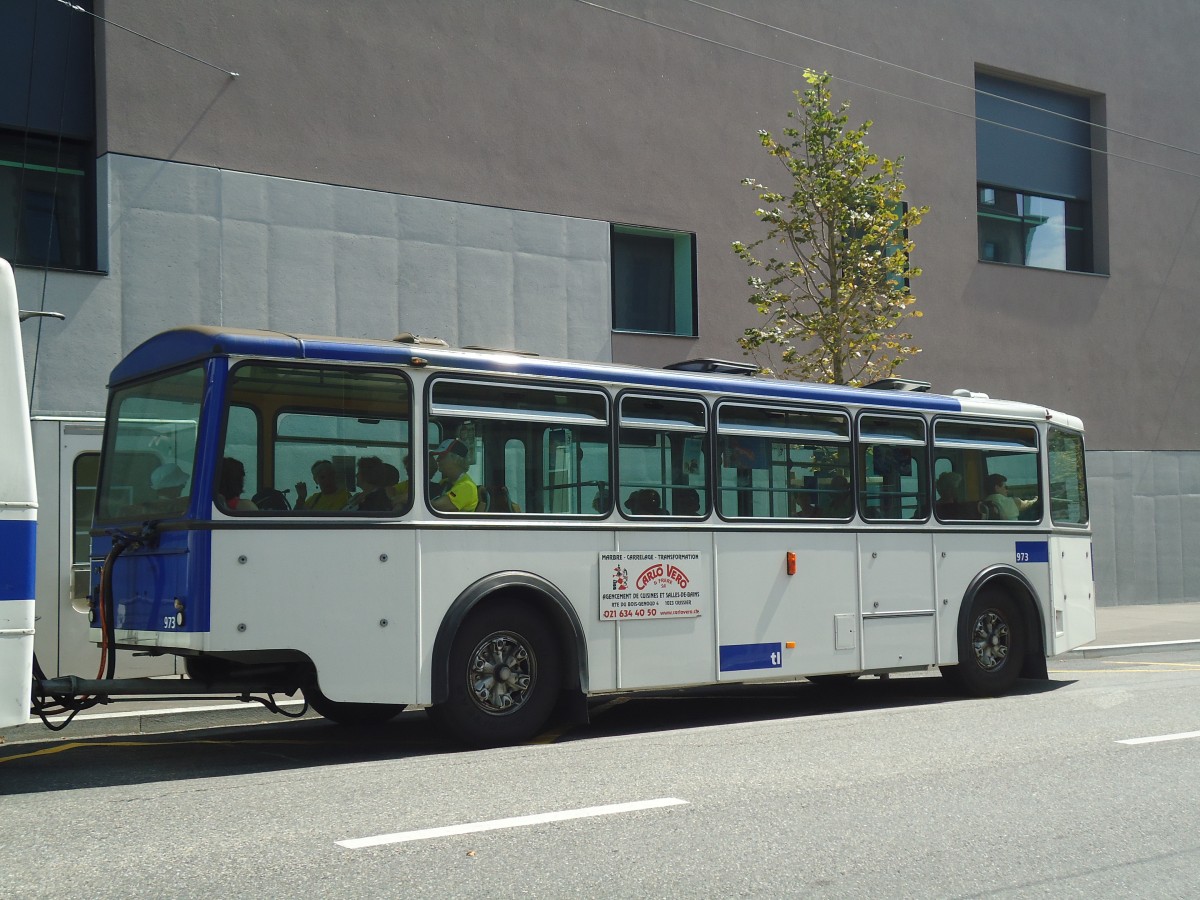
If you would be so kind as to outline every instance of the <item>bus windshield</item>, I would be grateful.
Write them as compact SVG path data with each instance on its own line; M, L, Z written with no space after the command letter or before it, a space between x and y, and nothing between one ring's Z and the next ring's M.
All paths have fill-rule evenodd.
M196 367L117 390L114 395L105 436L106 446L99 483L97 520L101 522L182 515L186 512L191 494L198 425L205 381L203 369Z

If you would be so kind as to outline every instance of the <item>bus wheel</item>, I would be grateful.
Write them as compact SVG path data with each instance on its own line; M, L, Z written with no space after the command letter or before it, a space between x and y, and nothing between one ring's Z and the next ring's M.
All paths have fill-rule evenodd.
M1024 625L1015 603L1008 594L994 589L981 591L973 600L969 614L959 635L959 665L943 669L943 673L952 680L968 695L982 697L1002 694L1011 688L1019 676L1024 656Z
M561 684L561 666L554 636L542 618L522 604L489 604L468 617L456 634L449 655L449 679L447 700L429 710L436 722L460 740L480 746L507 744L532 738L546 722L556 702Z
M405 709L405 705L334 701L329 699L315 686L310 686L303 689L305 699L310 707L324 718L344 726L369 726L380 725L392 719Z

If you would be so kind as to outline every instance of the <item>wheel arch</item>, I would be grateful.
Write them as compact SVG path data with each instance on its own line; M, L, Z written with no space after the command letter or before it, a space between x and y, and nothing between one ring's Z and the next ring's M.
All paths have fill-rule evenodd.
M967 626L971 608L977 596L986 590L996 589L1002 591L1017 604L1025 627L1026 651L1021 667L1021 678L1048 679L1045 648L1045 626L1041 606L1037 601L1037 591L1027 577L1016 568L1006 565L994 565L979 572L967 587L959 611L956 635L961 633Z
M454 638L462 624L472 612L484 604L501 599L516 600L527 604L544 615L552 628L564 654L564 690L586 693L589 681L586 639L578 615L565 594L551 582L535 574L519 571L503 571L485 576L467 587L453 602L441 622L434 640L431 676L431 699L434 704L445 702L449 692L449 657Z

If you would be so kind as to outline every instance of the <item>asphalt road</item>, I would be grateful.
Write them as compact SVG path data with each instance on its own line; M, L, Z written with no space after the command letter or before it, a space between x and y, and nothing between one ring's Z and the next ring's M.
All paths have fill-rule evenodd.
M420 712L406 713L384 730L355 733L312 719L255 726L0 745L0 895L7 897L285 897L521 897L644 897L808 896L829 897L1193 897L1200 871L1200 650L1053 662L1051 683L1025 682L1017 694L994 700L955 699L936 675L862 681L841 692L810 685L692 691L600 701L590 725L546 733L535 744L489 751L463 751L439 738Z

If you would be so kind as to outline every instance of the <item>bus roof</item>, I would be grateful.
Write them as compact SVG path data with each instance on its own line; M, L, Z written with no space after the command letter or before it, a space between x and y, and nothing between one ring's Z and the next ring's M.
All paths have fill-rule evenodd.
M208 326L187 326L156 334L131 351L111 372L110 387L212 357L244 357L409 366L416 358L429 368L445 367L490 374L508 373L552 378L587 379L635 387L718 392L772 400L811 401L873 407L1045 420L1082 431L1080 419L1036 405L1010 401L944 395L914 391L882 390L764 378L643 367L613 363L586 362L492 350L466 349L374 339L359 339Z

